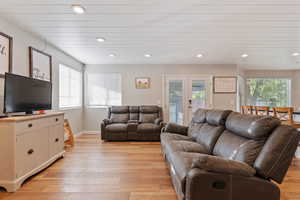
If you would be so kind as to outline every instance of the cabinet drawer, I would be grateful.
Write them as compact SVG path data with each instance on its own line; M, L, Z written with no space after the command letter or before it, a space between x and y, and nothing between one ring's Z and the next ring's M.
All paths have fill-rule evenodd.
M49 130L49 156L52 157L63 151L64 145L64 131L63 124L59 124L59 125L52 126Z
M62 115L57 116L51 117L48 119L50 123L49 124L53 125L60 124L64 123L64 116Z
M39 129L34 130L36 131L27 132L21 135L17 136L16 149L16 165L17 177L20 177L24 175L32 170L36 168L48 160L49 156L48 143L48 138L49 128L43 128Z
M40 129L40 128L49 126L48 119L46 118L42 118L44 119L31 120L27 121L17 122L15 127L16 131L17 136L18 135L22 134L26 132L35 130Z

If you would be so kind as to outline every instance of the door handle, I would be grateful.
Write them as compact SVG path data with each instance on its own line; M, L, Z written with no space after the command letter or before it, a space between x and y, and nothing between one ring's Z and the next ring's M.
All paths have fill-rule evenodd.
M32 149L28 150L27 154L28 152L28 155L30 155L34 153L34 151L35 150Z

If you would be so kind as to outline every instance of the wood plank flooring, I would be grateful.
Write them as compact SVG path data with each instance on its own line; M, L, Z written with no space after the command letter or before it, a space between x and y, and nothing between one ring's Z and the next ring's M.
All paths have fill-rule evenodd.
M160 144L156 142L123 142L103 143L94 135L84 135L76 139L75 147L68 149L64 159L60 160L42 172L27 181L18 192L12 193L0 192L0 199L7 200L176 200L177 198L173 189L166 165L160 153ZM294 160L292 166L289 171L284 183L280 186L282 190L282 200L300 200L300 160Z

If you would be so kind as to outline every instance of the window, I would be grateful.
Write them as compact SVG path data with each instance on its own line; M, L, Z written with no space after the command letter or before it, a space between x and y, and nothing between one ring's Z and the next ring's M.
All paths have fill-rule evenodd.
M87 73L87 100L88 106L105 106L120 105L122 104L121 85L121 74L115 73Z
M59 70L59 107L62 108L67 108L78 107L82 106L82 73L64 65L60 65Z
M262 106L279 107L286 107L290 106L291 102L290 103L291 89L291 80L289 79L275 78L254 78L250 79L247 79L247 104L250 105Z

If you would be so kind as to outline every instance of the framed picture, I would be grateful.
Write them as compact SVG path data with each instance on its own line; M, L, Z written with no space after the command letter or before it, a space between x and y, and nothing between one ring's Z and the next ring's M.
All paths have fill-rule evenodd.
M213 89L214 93L231 93L233 94L237 92L237 77L233 76L227 76L229 77L221 76L215 76L213 80Z
M46 53L32 47L29 47L29 64L30 70L29 68L30 73L30 77L37 79L51 82L52 80L52 56Z
M150 78L146 77L138 77L140 78L136 78L135 81L136 89L149 89L150 87Z
M4 77L4 76L6 72L12 72L12 58L13 38L5 34L0 32L0 77Z

